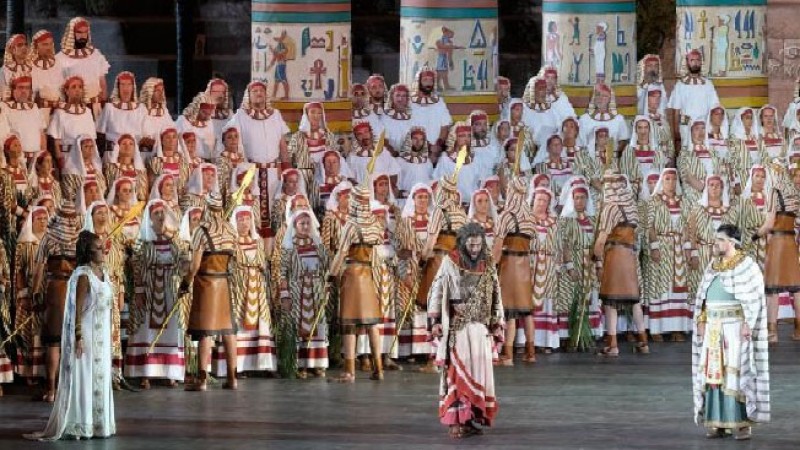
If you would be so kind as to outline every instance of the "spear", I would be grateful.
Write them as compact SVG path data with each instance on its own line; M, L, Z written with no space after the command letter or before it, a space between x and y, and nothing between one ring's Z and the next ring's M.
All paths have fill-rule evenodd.
M145 206L145 201L140 201L130 208L128 212L112 229L109 233L106 240L110 240L114 236L122 231L125 225L133 219L141 214Z
M256 165L251 165L246 172L242 181L236 191L233 195L230 204L228 208L225 212L226 219L230 217L234 209L241 204L242 201L247 188L249 187L255 177L256 169Z
M378 141L377 141L370 160L368 163L367 168L368 175L372 175L378 156L383 152L385 140L385 130L383 130L380 135ZM366 177L367 180L370 177Z
M518 176L520 172L521 156L524 145L524 141L526 137L524 128L522 128L519 133L515 153L515 157L514 174Z

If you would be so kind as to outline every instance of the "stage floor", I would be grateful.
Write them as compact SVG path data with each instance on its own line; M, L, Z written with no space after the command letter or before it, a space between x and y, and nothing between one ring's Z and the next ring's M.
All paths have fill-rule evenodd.
M112 439L74 442L41 443L24 441L21 434L44 428L51 406L30 401L22 386L8 389L9 395L0 399L0 448L11 449L55 448L176 450L183 449L297 449L396 450L470 447L514 449L728 449L797 449L800 441L800 343L789 341L791 325L781 325L781 344L771 352L772 400L772 423L754 428L754 437L750 443L704 439L704 429L693 424L690 382L690 345L669 343L651 344L652 355L635 356L629 344L623 344L621 357L614 361L587 354L566 354L538 355L539 362L531 366L519 363L513 368L496 368L495 375L500 408L495 427L488 429L485 435L456 441L450 438L436 417L438 376L413 373L407 365L405 371L388 373L384 382L376 383L360 372L355 385L342 385L319 380L279 380L252 378L240 381L240 390L233 392L214 387L204 394L160 387L141 393L120 392L115 395L118 434Z

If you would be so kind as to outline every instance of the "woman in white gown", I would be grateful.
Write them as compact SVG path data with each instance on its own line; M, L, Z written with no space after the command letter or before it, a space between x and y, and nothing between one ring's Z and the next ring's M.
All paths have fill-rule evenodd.
M82 231L78 238L76 248L78 266L69 279L66 297L66 304L62 332L62 355L59 372L59 383L53 410L44 431L25 435L28 439L55 440L69 438L75 439L113 436L116 432L112 388L111 349L111 305L114 295L109 275L104 269L104 242L96 235L88 231Z

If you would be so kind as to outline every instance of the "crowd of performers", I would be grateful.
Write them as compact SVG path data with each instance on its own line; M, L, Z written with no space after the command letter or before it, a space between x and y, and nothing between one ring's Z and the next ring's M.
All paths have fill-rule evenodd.
M249 82L237 110L225 80L213 78L174 122L166 106L163 80L149 77L138 90L135 74L122 71L107 88L108 62L91 40L89 21L77 17L67 25L58 54L49 31L9 37L2 71L0 213L0 277L5 293L2 315L16 352L0 360L0 382L12 382L13 372L33 385L43 378L42 399L53 402L57 378L66 282L75 267L75 242L82 229L104 238L107 268L115 291L111 314L114 380L135 379L144 390L154 381L205 391L212 375L227 377L224 387L236 389L238 378L252 372L276 372L289 377L324 377L334 363L344 366L338 381L354 382L357 366L378 381L401 360L415 360L423 372L441 372L441 417L460 435L480 432L473 424L490 424L496 411L491 364L513 366L520 346L522 363L535 363L538 351L585 350L601 337L600 355L619 356L618 334L627 332L637 354L649 353L648 341L683 341L693 329L696 295L714 253L715 232L721 224L736 224L742 231L741 246L765 274L768 340L776 343L778 319L793 318L800 299L796 212L800 206L800 112L792 106L783 122L774 106L727 111L720 104L711 81L701 74L701 54L693 50L671 95L663 88L660 59L650 54L639 63L638 115L631 121L617 113L613 88L598 83L586 112L579 117L558 85L556 69L544 68L528 82L522 99L511 98L508 78L497 80L500 117L495 123L481 110L454 124L436 87L436 71L423 66L413 84L386 86L380 74L352 87L353 135L330 132L322 103L306 103L298 131L291 133L279 110L271 107L267 82ZM490 335L493 345L475 344L474 337ZM800 339L800 321L795 322L794 339Z

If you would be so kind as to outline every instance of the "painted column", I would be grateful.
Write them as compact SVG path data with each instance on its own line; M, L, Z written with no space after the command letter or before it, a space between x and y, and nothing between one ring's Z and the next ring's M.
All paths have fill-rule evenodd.
M760 107L768 102L769 92L765 61L767 57L766 44L766 24L767 0L677 0L676 68L679 74L685 69L685 54L692 49L699 49L704 57L703 73L708 75L713 81L721 101L726 108L737 108L745 106Z
M414 82L417 71L426 64L437 72L438 93L443 95L454 120L465 120L471 110L480 109L486 111L494 121L499 113L495 85L497 76L498 46L498 17L497 0L474 0L467 2L459 0L401 0L400 57L400 82L410 85Z
M281 111L284 118L294 132L299 123L304 103L312 101L324 102L328 127L335 132L348 132L351 128L351 106L348 93L351 81L351 6L349 0L252 0L252 58L251 77L269 82L273 105Z
M571 100L579 115L587 105L596 82L602 81L614 87L619 112L627 116L634 116L636 112L636 91L635 82L637 66L636 27L636 1L628 0L542 0L542 22L543 30L542 57L543 65L550 65L558 68L561 87Z

